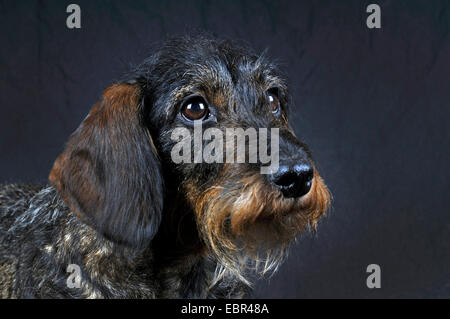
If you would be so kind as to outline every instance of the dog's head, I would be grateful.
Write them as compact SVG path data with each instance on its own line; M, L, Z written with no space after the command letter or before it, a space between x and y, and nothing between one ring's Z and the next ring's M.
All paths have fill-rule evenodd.
M280 251L307 226L315 226L318 219L326 210L329 204L329 194L313 162L308 148L297 139L288 122L288 94L285 82L273 64L266 59L230 42L198 38L182 38L169 41L155 54L132 72L132 80L111 86L70 139L66 149L57 160L51 173L50 180L68 205L81 219L94 226L107 237L115 241L135 246L146 246L156 233L164 210L172 204L170 200L162 201L168 187L176 188L185 204L194 213L200 237L222 263L230 265L242 257L242 252L257 259L264 253L271 255L275 251ZM250 146L253 142L257 155L265 154L278 162L269 170L264 170L268 165L259 155L254 158ZM239 148L239 134L228 139L230 128L243 133L244 148ZM177 180L164 183L166 172ZM174 159L179 154L184 160ZM265 136L260 129L267 129Z

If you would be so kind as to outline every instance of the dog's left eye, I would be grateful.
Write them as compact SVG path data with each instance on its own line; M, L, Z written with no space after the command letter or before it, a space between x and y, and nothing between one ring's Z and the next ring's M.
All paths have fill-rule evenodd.
M187 119L192 121L197 120L205 119L208 115L208 113L209 113L207 104L203 98L201 97L193 97L189 99L183 104L181 111L182 115Z
M277 93L273 90L269 90L267 93L267 100L269 104L270 109L272 113L276 114L279 112L280 108L280 102Z

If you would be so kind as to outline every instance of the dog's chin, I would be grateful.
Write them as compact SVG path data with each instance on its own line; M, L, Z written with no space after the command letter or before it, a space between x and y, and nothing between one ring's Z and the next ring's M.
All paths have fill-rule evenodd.
M220 183L204 191L195 204L198 222L203 239L221 262L231 268L242 267L242 263L248 264L249 260L271 264L275 264L280 261L284 251L292 240L307 228L315 228L318 221L328 208L330 200L329 194L320 176L316 172L310 192L301 198L286 198L278 191L266 182L257 174L241 178L228 183ZM268 269L264 268L264 272Z

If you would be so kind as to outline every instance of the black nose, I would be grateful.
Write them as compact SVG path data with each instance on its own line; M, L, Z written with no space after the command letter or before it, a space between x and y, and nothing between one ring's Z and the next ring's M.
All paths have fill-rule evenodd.
M278 187L285 197L290 198L295 198L300 197L306 195L309 191L311 187L314 173L313 169L310 165L304 164L290 166L284 165L280 166L277 173L273 174L271 177L273 183Z

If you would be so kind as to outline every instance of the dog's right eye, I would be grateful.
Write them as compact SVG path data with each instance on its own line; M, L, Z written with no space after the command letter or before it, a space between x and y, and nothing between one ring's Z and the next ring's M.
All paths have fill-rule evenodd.
M184 102L184 103L181 110L182 115L187 119L191 121L204 119L208 116L208 112L209 113L207 104L203 98L201 97L193 97Z

